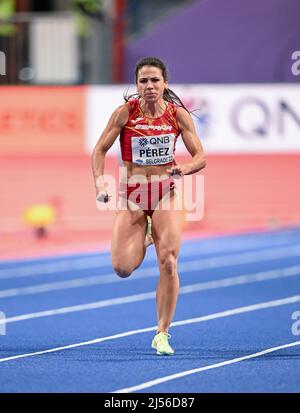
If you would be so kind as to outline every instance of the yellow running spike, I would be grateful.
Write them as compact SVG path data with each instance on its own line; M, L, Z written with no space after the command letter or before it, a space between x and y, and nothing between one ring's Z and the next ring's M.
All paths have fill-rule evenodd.
M172 348L169 344L168 339L171 338L171 335L165 332L158 332L160 333L156 334L152 342L152 348L157 350L157 354L160 355L172 355L174 354L174 350Z

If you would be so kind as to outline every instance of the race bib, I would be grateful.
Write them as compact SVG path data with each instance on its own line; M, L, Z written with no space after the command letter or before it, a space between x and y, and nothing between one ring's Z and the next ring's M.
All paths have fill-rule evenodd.
M165 135L151 136L142 136L132 137L132 162L141 165L160 165L169 163L173 161L173 156L175 136L174 134L163 134Z

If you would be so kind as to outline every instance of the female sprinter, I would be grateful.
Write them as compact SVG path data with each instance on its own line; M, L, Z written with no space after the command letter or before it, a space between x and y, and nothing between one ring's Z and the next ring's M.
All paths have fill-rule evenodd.
M106 153L120 134L120 142L122 159L127 171L127 182L120 182L119 202L125 202L126 208L118 207L112 235L111 248L112 264L116 273L121 277L127 277L142 264L146 249L145 238L147 231L147 216L152 217L152 234L156 250L160 275L157 287L156 298L158 326L152 345L159 355L173 355L174 351L168 341L170 337L168 330L174 315L179 287L177 264L182 232L182 213L174 205L176 195L173 175L182 176L195 173L205 167L204 153L189 112L178 97L168 87L168 77L165 64L159 59L154 57L145 57L136 64L135 77L137 89L137 97L124 98L126 102L115 110L94 149L92 156L92 164L96 187L97 201L108 202L110 198L102 178ZM174 155L177 138L180 134L187 149L191 156L190 162L180 165L175 162ZM168 198L169 209L163 207L165 198Z

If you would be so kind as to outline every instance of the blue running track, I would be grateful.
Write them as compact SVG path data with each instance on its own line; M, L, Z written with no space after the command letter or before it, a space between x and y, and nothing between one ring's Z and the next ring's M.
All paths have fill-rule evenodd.
M156 317L155 292L158 276L155 249L149 246L143 265L127 279L120 279L113 273L109 253L94 253L27 260L0 261L0 377L0 392L98 392L200 393L205 392L300 392L300 228L289 229L184 241L179 259L180 293L174 321L170 329L171 343L175 350L175 356L157 356L151 345L157 322Z

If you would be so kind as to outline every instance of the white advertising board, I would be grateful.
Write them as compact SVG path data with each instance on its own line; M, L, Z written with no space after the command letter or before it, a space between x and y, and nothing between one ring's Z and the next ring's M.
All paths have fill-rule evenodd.
M194 111L193 118L197 132L203 144L206 153L291 153L300 152L300 84L231 84L229 85L170 85L171 89L180 97L190 111ZM87 151L90 153L95 145L111 114L123 102L123 93L127 92L128 86L103 86L89 87L87 91ZM179 138L176 153L186 153L186 149ZM109 152L114 153L119 150L119 141L118 139ZM129 93L135 93L135 88L133 84L129 89Z

